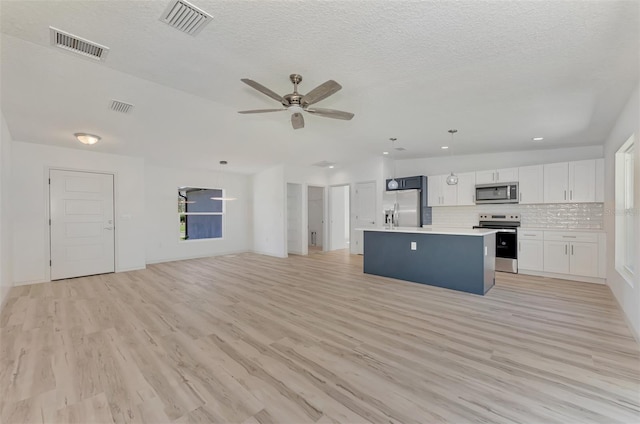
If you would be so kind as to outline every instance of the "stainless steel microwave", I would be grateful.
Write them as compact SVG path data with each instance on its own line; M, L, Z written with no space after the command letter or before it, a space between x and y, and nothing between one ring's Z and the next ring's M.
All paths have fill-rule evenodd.
M512 183L497 183L476 185L475 196L475 203L480 204L519 203L518 192L518 185L517 181Z

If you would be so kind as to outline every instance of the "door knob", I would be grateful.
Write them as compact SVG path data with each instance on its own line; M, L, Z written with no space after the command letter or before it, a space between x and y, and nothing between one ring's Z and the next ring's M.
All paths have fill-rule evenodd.
M113 230L113 227L104 227L104 229L109 230Z

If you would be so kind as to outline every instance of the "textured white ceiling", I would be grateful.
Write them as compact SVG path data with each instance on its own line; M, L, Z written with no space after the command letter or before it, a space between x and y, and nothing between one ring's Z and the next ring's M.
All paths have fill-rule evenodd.
M82 148L70 135L77 131L101 134L103 142L90 148L99 151L143 156L153 163L214 169L220 159L230 160L230 169L248 173L282 162L306 165L323 160L344 163L380 153L389 147L388 137L397 137L406 157L446 155L439 146L449 143L448 128L457 128L454 154L463 154L602 144L633 87L638 82L640 56L640 1L513 1L509 2L301 1L191 1L215 18L196 38L182 33L158 21L169 1L0 1L2 110L15 140ZM287 75L297 72L305 78L299 90L304 93L330 78L342 83L344 89L316 106L355 112L353 121L341 121L306 115L306 129L293 131L286 114L238 115L237 110L278 107L277 103L240 82L240 78L251 78L281 94L292 92ZM112 48L105 62L100 64L49 46L49 25ZM112 98L135 104L130 115L116 114L107 108ZM533 136L545 136L543 143L532 144Z

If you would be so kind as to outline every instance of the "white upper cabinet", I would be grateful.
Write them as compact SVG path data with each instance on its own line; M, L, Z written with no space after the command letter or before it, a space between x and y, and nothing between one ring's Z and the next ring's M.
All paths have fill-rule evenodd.
M457 174L458 178L457 191L457 205L475 205L475 196L476 174L475 172L469 172L467 173L463 173Z
M533 166L519 167L519 204L540 204L544 202L543 190L544 172L543 165L537 165Z
M573 202L577 203L596 202L596 160L584 160L582 161L566 162L544 165L544 203L564 203Z
M519 182L519 175L518 168L504 168L496 170L496 182L502 183L505 182Z
M495 182L495 175L496 171L494 170L489 170L487 171L477 171L476 174L476 184L490 184Z
M544 203L564 203L568 201L568 162L561 162L563 163L545 164L544 167Z
M457 205L457 185L447 185L446 180L448 174L443 175L427 176L428 194L428 206L453 206Z
M476 173L476 184L487 184L507 182L518 182L518 168L505 168L496 170L478 171Z
M596 159L596 193L595 202L604 202L604 159Z
M441 205L441 195L440 176L428 176L427 179L428 194L427 192L428 200L428 206L432 207Z
M596 160L585 160L583 161L569 162L569 195L568 200L572 202L595 202L596 194Z

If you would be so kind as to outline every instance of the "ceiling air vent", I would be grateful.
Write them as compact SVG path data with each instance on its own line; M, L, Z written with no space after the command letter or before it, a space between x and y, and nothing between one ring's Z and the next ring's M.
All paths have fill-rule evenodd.
M110 109L114 111L124 113L128 113L132 110L134 106L130 104L120 101L113 99L110 104Z
M105 59L109 51L109 48L57 29L53 27L50 27L50 40L52 45L77 54L96 60L101 61Z
M173 0L165 10L160 19L163 22L174 28L193 36L197 35L208 23L212 20L213 16L194 6L184 0Z
M406 151L406 148L400 147L396 147L395 150L398 151Z

